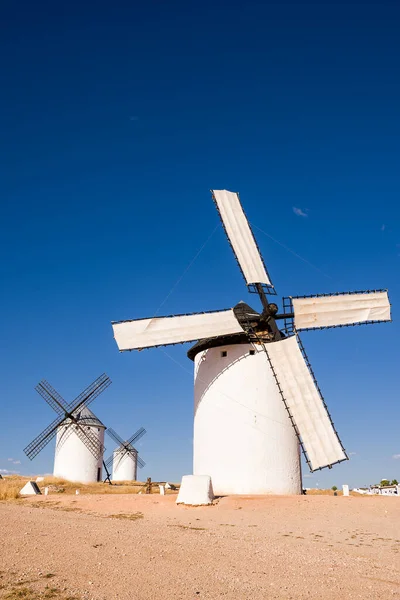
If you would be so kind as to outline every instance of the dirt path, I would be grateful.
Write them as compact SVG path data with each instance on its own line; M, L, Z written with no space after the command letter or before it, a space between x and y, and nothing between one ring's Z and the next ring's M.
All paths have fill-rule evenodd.
M309 496L303 497L223 498L216 506L199 508L176 507L174 496L138 495L65 496L54 495L0 504L2 540L0 568L3 578L2 598L23 588L40 591L38 596L9 595L8 598L63 598L73 597L97 600L199 599L291 599L385 598L400 599L400 498Z

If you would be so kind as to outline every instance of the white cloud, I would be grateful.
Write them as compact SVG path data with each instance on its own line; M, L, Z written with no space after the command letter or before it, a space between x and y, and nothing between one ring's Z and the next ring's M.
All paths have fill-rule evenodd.
M11 462L15 459L11 458L6 459L10 462Z
M19 472L20 471L16 471L5 469L0 469L0 473L5 474L18 474Z
M393 459L398 460L400 459L400 454L394 454L392 457Z
M385 231L386 226L384 225L386 224L382 224L381 226L381 230L382 232Z
M14 464L21 464L21 461L19 460L17 460L13 458L9 458L7 459L10 463L11 462Z
M353 456L357 454L356 452L349 452L348 454L349 456Z
M296 207L292 207L294 214L301 217L306 217L308 216L306 212L305 212L300 208Z
M306 474L302 477L307 478L312 478L313 476L313 474L309 473L311 474Z

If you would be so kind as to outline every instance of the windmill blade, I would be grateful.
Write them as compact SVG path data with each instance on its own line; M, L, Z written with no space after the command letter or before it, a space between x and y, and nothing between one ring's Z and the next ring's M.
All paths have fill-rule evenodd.
M130 445L139 440L146 432L145 428L141 427L140 429L127 440L126 445Z
M34 388L50 406L60 415L64 415L67 410L68 412L68 404L58 393L46 380L43 380Z
M24 452L31 461L51 440L55 435L58 428L65 419L64 415L60 415L37 436L24 450Z
M138 349L175 344L194 341L200 339L212 338L217 336L244 332L235 315L233 309L214 312L201 313L125 321L113 323L114 336L120 351Z
M146 464L138 455L137 458L137 465L140 467L138 468L143 468Z
M238 194L225 190L212 190L212 195L224 227L225 231L245 280L247 285L259 283L273 287L254 237L254 236L240 202Z
M120 446L125 446L125 443L119 435L111 428L107 428L106 431L109 436Z
M104 463L107 469L112 465L113 461L113 454L105 460Z
M87 406L107 388L111 383L110 378L104 373L99 377L78 396L74 401L70 403L69 408L69 412L74 412L79 408L83 406Z
M77 435L81 440L96 459L100 458L103 453L105 448L91 430L86 429L81 424L77 423L74 430ZM70 425L72 427L74 426Z
M334 428L332 421L320 391L311 371L302 353L301 341L295 335L283 340L266 345L266 351L283 400L302 443L310 469L314 471L348 459L343 447Z
M387 290L348 293L328 294L312 297L292 297L292 302L294 317L294 325L296 330L327 328L381 322L391 320L390 305Z

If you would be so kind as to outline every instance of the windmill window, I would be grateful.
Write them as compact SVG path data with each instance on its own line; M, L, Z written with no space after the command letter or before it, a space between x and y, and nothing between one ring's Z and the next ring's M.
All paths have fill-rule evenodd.
M250 350L249 353L251 355L255 355L255 350Z
M90 427L88 425L87 429L90 430Z
M100 430L100 428L98 428L98 433Z
M221 351L221 357L227 357L227 351Z

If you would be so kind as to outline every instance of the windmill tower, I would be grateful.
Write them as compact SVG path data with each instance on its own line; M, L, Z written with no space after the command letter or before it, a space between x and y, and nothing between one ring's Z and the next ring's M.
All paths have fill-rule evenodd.
M105 461L105 465L106 469L110 468L112 464L112 481L137 481L137 467L142 468L145 466L145 462L139 457L137 449L133 447L133 443L137 442L147 431L142 427L127 440L125 441L111 428L107 428L107 433L118 445L111 456Z
M48 382L43 380L35 388L50 406L57 412L58 416L47 428L24 449L25 454L32 460L56 435L56 445L54 467L54 476L77 482L86 483L101 481L104 449L104 437L105 427L87 406L112 383L104 373L87 388L69 405Z
M78 481L84 483L88 483L102 480L102 474L105 426L93 413L90 409L85 406L75 414L75 420L67 419L58 427L56 439L56 443L54 469L53 473L55 477L59 477L71 481ZM93 448L98 448L98 451L92 452L85 442L82 436L76 433L77 429L85 432L85 438L89 433Z
M194 394L194 474L210 474L215 494L299 494L302 490L300 447L312 472L349 459L336 431L300 339L299 331L390 321L390 307L387 290L283 298L283 313L279 314L277 304L269 301L268 296L276 293L239 200L238 194L224 190L214 190L212 195L228 238L249 291L258 295L263 306L260 313L241 301L235 308L212 312L113 322L114 337L121 352L199 340L187 353L194 362L195 379Z

